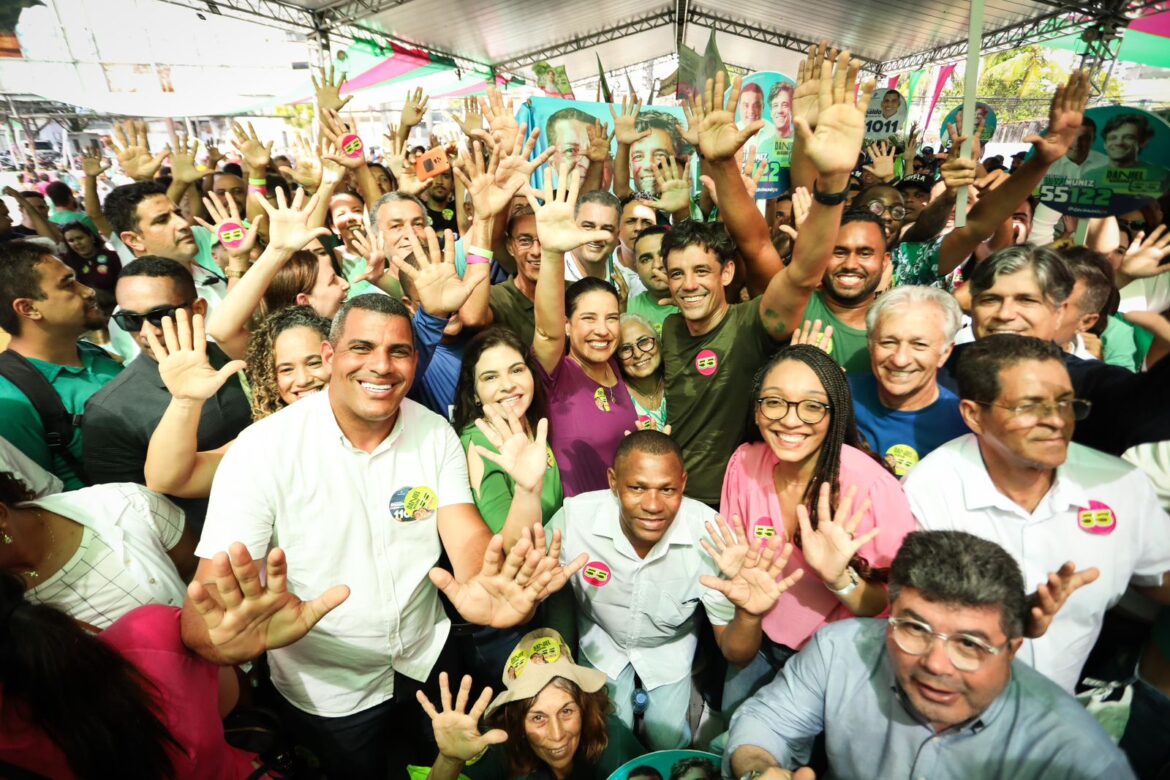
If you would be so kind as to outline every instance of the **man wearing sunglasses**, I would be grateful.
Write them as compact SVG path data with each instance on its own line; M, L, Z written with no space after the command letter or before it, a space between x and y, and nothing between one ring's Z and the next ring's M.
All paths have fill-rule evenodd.
M1094 719L1076 700L1042 675L1015 660L1023 640L1029 606L1020 569L1010 555L994 543L957 531L918 532L907 535L890 569L890 618L840 621L821 629L770 684L748 701L733 716L724 762L724 776L749 780L812 780L814 776L807 767L815 737L823 731L830 776L846 778L931 778L937 780L968 778L1135 778L1127 760Z
M1170 522L1145 474L1116 457L1071 442L1075 423L1088 417L1092 403L1076 397L1062 351L1053 342L1029 336L1004 333L986 336L965 348L957 369L961 413L972 433L948 442L923 459L903 483L912 510L922 528L961 530L999 543L1017 560L1028 582L1040 585L1028 636L1037 637L1045 621L1052 621L1045 635L1023 645L1019 658L1070 692L1075 688L1108 609L1116 604L1131 584L1156 600L1170 603ZM1084 585L1053 618L1052 599L1059 601Z
M195 314L206 315L207 302L199 297L191 273L177 262L162 257L148 256L136 259L122 270L115 291L119 309L113 316L121 328L134 339L141 352L118 377L89 400L83 425L84 461L91 480L96 483L125 482L145 484L144 467L150 439L172 399L160 375L158 360L148 344L148 332L163 342L162 319L175 320L177 311L184 310L189 318ZM237 378L231 378L202 406L197 434L197 451L216 450L233 440L251 421L250 405ZM184 510L197 538L206 513L207 499L172 498ZM207 343L207 357L216 371L231 361L219 345Z

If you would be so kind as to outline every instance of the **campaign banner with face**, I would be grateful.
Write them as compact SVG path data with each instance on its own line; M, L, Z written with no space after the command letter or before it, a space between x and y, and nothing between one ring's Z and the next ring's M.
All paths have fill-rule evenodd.
M613 133L613 120L609 104L538 97L532 97L519 107L516 117L518 123L526 125L530 132L538 127L542 133L536 144L536 154L554 144L558 149L549 163L558 172L563 161L584 175L589 165L587 154L589 143L588 129L598 120L608 127L608 132ZM639 131L650 131L649 135L630 146L629 162L632 190L657 194L657 185L653 173L655 168L671 157L678 160L680 167L693 155L693 148L682 139L683 130L687 125L681 108L658 106L644 106L639 113L636 124ZM610 188L613 176L612 158L603 177L603 186ZM533 174L533 187L543 187L543 169ZM611 159L617 152L616 137L610 144Z
M909 109L909 103L900 92L894 89L877 89L872 97L866 113L866 132L865 137L867 141L889 141L895 144L906 134Z
M1066 155L1052 165L1037 192L1040 201L1061 213L1077 217L1096 217L1115 216L1139 209L1170 189L1170 124L1155 114L1129 106L1107 106L1088 109L1077 138Z
M682 749L651 752L630 761L620 767L610 776L608 780L658 780L666 778L681 780L704 780L719 776L722 758L717 754L695 750Z
M988 104L981 102L976 102L976 115L975 126L982 120L984 127L981 137L981 142L986 143L993 138L997 125L997 119L994 109ZM945 143L949 136L946 129L948 125L954 124L961 135L963 119L962 104L954 108L944 117L940 130L940 136Z
M745 78L735 112L736 124L742 128L757 120L763 120L765 124L744 146L745 157L751 152L745 163L745 173L751 174L754 163L759 161L766 166L756 193L756 199L770 199L789 189L791 152L795 132L793 122L793 93L796 81L780 73L767 71L753 73ZM725 94L725 101L730 94L730 88Z

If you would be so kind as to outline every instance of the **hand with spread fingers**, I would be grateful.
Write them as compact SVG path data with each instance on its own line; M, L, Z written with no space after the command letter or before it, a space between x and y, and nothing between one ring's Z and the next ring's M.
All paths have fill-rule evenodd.
M725 77L721 70L713 80L708 78L702 102L694 115L699 121L698 140L701 153L704 159L715 161L731 159L764 124L763 120L756 120L743 129L738 128L735 122L734 114L742 89L742 79L738 76L733 79L729 96L725 99Z
M323 65L319 70L320 74L320 80L315 76L310 75L315 92L318 109L327 109L339 111L352 99L352 95L341 99L340 92L345 83L347 77L343 72L339 80L335 80L335 73L334 66L330 63L328 75Z
M595 120L594 126L587 126L588 146L586 150L586 156L591 163L603 163L610 158L610 146L616 134L609 132L608 126L599 120Z
M895 176L894 164L897 151L893 145L885 141L879 141L868 146L867 153L872 160L871 164L863 166L863 170L869 173L883 183L892 180Z
M320 187L322 179L322 166L320 157L321 151L319 144L315 150L304 135L297 135L294 142L295 163L293 167L283 166L279 168L279 172L285 176L290 178L301 187L310 191L315 191Z
M157 155L151 155L146 124L141 120L129 120L114 124L114 138L105 137L105 143L114 152L125 175L136 181L152 180L171 150L165 149Z
M636 130L637 118L640 112L642 104L636 95L623 97L620 114L615 108L615 104L611 104L609 108L614 124L614 134L619 144L629 146L649 136L653 132L649 129L641 131Z
M242 543L233 543L227 553L218 552L212 560L212 579L206 582L194 581L188 586L188 600L205 624L210 642L223 666L251 661L268 651L290 645L305 635L325 616L349 597L349 587L338 584L311 601L303 601L287 589L288 568L284 552L279 548L272 549L267 556L266 580L262 582L259 567Z
M354 132L352 128L346 123L337 112L330 110L324 110L321 116L322 160L332 162L350 171L358 170L368 164L363 148L362 153L351 155L343 152L342 145L346 136ZM325 146L329 147L331 151L326 151Z
M1048 128L1044 136L1032 135L1025 138L1024 142L1033 144L1037 156L1044 162L1050 165L1066 155L1069 149L1075 142L1083 121L1084 113L1092 90L1088 75L1085 71L1079 70L1070 74L1067 83L1056 88L1050 107Z
M812 321L804 320L802 328L795 331L790 342L791 345L804 344L813 346L828 353L831 347L834 328L831 324L824 326L821 319Z
M575 217L575 209L580 187L580 176L577 170L570 170L567 164L562 164L559 180L554 191L551 175L544 176L543 206L538 200L535 193L530 190L525 194L536 216L538 237L545 252L567 253L587 243L598 241L613 241L613 235L610 231L598 230L587 230L578 226Z
M112 163L102 155L101 151L96 148L89 147L82 149L81 153L82 163L82 170L85 177L96 179L107 171L112 167Z
M414 231L406 233L411 249L410 257L414 258L416 265L407 262L407 256L395 254L392 261L401 274L410 279L414 286L423 309L428 314L441 318L459 310L477 286L486 280L482 275L461 279L458 275L455 264L454 239L451 230L444 231L444 244L441 250L435 230L427 226L426 231L427 247L425 251Z
M256 173L262 173L266 171L271 159L272 148L274 142L263 143L259 138L251 123L247 123L247 130L238 122L233 122L234 144L237 151L242 157L249 170Z
M526 428L525 421L510 409L498 403L484 404L484 415L474 421L476 426L496 449L494 452L474 444L472 446L481 457L499 466L513 479L517 487L530 493L540 493L548 466L547 443L547 420L543 418L538 422L537 429L530 433Z
M494 142L501 145L506 149L513 149L517 135L523 136L523 132L515 119L515 110L511 100L505 102L499 89L494 86L489 86L487 90L487 97L480 99L481 111L487 123L489 132Z
M1031 598L1030 618L1025 633L1026 637L1035 639L1044 635L1057 614L1075 591L1096 581L1100 575L1100 571L1095 566L1078 572L1073 561L1067 561L1055 572L1050 573L1046 582L1041 584Z
M730 527L718 514L716 520L718 531L709 521L705 525L710 541L701 538L700 543L703 549L714 561L725 579L705 575L700 577L700 584L721 592L736 607L753 616L762 616L772 609L781 595L803 577L803 569L798 569L787 577L781 578L793 551L792 544L781 545L773 540L750 539L739 516L733 516Z
M179 308L176 312L174 322L168 316L162 320L163 342L159 340L151 328L143 330L153 355L158 363L159 373L168 390L175 399L205 401L213 397L233 375L244 369L245 361L234 360L217 370L213 368L207 356L207 345L203 314L188 315L185 309Z
M180 136L172 131L171 136L171 145L170 166L173 179L188 184L198 181L203 178L203 174L196 166L196 157L199 145L198 139L192 139L186 136Z
M465 97L463 101L463 115L452 113L448 114L451 118L460 128L467 137L474 138L483 134L484 116L480 109L479 103L475 97Z
M650 203L653 207L671 214L689 208L690 204L691 194L689 171L689 162L680 168L677 161L672 157L668 157L665 161L659 164L653 171L659 197Z
M801 537L800 544L806 564L821 580L835 590L843 590L849 583L841 581L846 575L850 562L862 547L878 536L880 529L876 527L861 536L856 536L856 530L871 506L868 498L855 511L851 510L858 489L853 485L846 491L834 514L830 505L830 485L824 482L820 487L818 499L818 517L816 529L812 527L809 512L803 505L796 507Z
M1147 278L1165 273L1170 270L1170 263L1164 262L1170 254L1170 232L1164 223L1154 228L1147 237L1143 230L1134 235L1121 263L1119 271L1127 279Z
M874 82L867 82L857 91L856 84L859 65L852 60L849 51L843 51L836 57L835 64L827 60L823 62L819 80L818 111L816 126L814 131L806 119L798 116L794 120L797 133L805 155L815 167L819 176L837 175L848 176L856 164L865 133L865 113L874 89Z
M330 234L329 229L324 227L309 228L309 224L321 196L315 194L307 199L304 190L298 190L295 194L291 205L287 204L283 190L279 189L275 192L277 203L275 207L268 203L267 199L257 193L252 195L266 212L269 239L267 249L290 254L302 249L313 240Z
M793 93L793 119L803 118L811 129L816 129L820 108L821 81L825 62L831 63L837 60L838 54L836 48L829 48L826 41L822 40L819 44L810 46L807 57L798 65L797 85Z
M507 732L501 729L494 729L481 733L478 726L492 698L492 688L486 687L468 710L472 681L470 676L464 675L453 704L447 672L440 672L439 684L442 712L438 710L422 690L416 691L416 698L423 710L431 720L432 727L440 755L457 762L464 764L476 758L492 745L507 742Z
M235 224L243 228L244 220L241 216L234 198L228 197L222 198L213 190L203 197L203 202L213 222L209 223L198 216L194 218L196 222L221 240L224 249L230 256L248 258L256 243L260 222L265 218L263 214L257 216L239 238L242 242L232 247L227 242L227 236L220 236L219 231L221 226L228 224Z
M413 95L409 93L401 113L400 123L408 134L410 129L420 124L425 116L429 102L429 96L425 95L421 87L414 89Z

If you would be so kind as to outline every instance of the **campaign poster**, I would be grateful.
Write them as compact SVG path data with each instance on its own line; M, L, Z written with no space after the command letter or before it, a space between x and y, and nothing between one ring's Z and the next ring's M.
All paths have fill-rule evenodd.
M559 171L562 163L567 163L584 175L590 164L586 153L589 145L588 130L598 119L613 132L613 120L609 104L538 97L532 97L520 106L517 115L517 122L528 127L529 132L539 127L541 134L536 145L537 155L552 144L558 148L550 163L554 171ZM657 195L657 185L653 170L668 158L675 158L681 165L693 155L693 149L683 138L685 118L681 108L658 106L643 106L635 124L639 131L650 130L650 135L630 146L631 189ZM543 168L534 173L532 187L543 187ZM609 187L612 180L612 170L607 170L602 185ZM611 157L617 153L616 137L611 144Z
M907 121L909 112L909 104L903 95L896 89L876 89L867 108L866 117L866 131L865 138L867 142L888 141L897 147L908 129Z
M710 780L721 776L721 757L716 754L694 750L668 750L649 753L626 763L611 774L608 780Z
M550 96L572 99L575 97L564 66L554 66L547 62L538 62L533 65L533 70L539 88Z
M993 139L997 125L997 119L994 109L988 104L981 102L976 102L976 127L982 120L984 127L980 140L983 144ZM946 128L953 123L961 136L963 117L963 108L960 104L950 111L944 118L940 130L940 136L945 144L949 137Z
M772 199L789 189L791 154L794 136L793 105L794 80L780 73L763 71L754 73L744 78L738 103L735 108L736 125L742 128L757 120L763 120L764 125L745 145L745 155L750 149L754 156L744 164L749 175L755 161L762 161L766 167L756 192L756 200Z
M1115 216L1139 209L1170 189L1170 124L1155 114L1128 105L1090 108L1085 114L1078 136L1066 155L1052 165L1037 192L1040 202L1063 214L1089 218Z

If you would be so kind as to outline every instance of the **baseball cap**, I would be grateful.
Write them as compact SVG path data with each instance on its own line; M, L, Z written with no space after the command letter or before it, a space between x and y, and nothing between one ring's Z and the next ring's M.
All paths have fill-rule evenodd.
M573 682L585 692L592 693L604 688L607 678L604 672L574 664L570 650L560 634L552 629L545 628L532 631L523 637L508 657L502 676L505 689L491 702L484 715L489 716L502 705L535 697L550 682L557 677L563 677Z
M901 191L908 188L918 188L930 193L934 182L934 177L924 174L910 174L901 179L895 186L897 190Z

